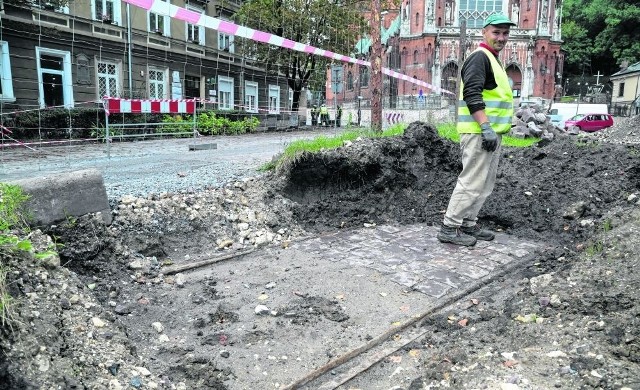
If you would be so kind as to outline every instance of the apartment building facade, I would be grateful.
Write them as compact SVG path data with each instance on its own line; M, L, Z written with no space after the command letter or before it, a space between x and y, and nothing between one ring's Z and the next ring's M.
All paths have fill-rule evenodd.
M236 53L233 36L150 12L118 0L74 0L60 8L43 2L26 8L5 3L0 16L1 75L0 112L6 112L49 107L75 107L85 103L98 102L105 96L144 99L172 99L197 98L213 109L276 114L287 109L290 95L285 79L277 74L269 74L258 64ZM241 4L242 0L162 0L193 11L228 21Z

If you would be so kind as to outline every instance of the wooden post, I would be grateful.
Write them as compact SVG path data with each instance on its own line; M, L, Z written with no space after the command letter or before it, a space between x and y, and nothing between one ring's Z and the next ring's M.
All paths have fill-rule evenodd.
M372 0L372 25L371 29L372 45L372 55L370 60L372 73L371 80L371 129L375 132L382 132L382 56L381 29L380 0Z

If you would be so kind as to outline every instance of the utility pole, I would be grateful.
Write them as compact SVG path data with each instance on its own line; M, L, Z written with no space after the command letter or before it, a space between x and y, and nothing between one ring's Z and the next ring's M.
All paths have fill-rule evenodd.
M382 132L382 56L381 29L380 0L372 0L372 25L371 29L372 49L372 55L370 60L372 73L371 80L371 127L374 132Z

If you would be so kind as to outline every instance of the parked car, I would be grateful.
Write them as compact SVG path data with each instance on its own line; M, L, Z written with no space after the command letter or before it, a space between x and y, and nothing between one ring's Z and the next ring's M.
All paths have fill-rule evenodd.
M567 130L573 127L577 128L579 130L587 132L592 132L604 129L613 126L613 117L609 114L605 114L600 113L596 114L579 114L574 116L568 120L565 121L564 125L564 129Z

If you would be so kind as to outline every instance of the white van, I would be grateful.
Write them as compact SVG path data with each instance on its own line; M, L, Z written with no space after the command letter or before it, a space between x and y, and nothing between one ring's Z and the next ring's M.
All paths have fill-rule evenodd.
M608 108L606 104L574 103L553 103L549 111L548 116L550 117L552 124L560 128L564 128L564 121L565 121L578 114L586 114L590 113L595 114L608 114Z

